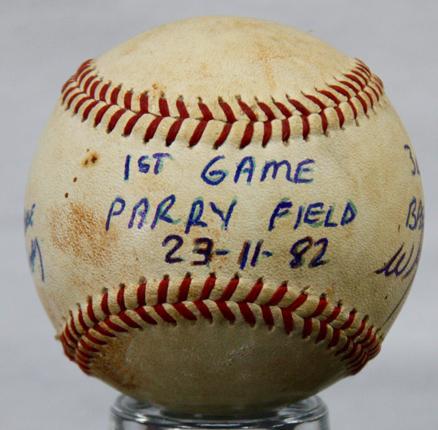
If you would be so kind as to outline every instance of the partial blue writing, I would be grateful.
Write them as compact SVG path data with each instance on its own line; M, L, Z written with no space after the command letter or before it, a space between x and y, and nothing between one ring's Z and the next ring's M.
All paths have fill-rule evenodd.
M246 156L241 159L233 170L232 181L236 184L243 183L249 185L256 181L260 182L264 182L268 180L274 180L281 179L291 183L300 184L304 184L313 182L313 178L312 174L315 161L311 159L306 159L299 162L295 165L287 160L270 160L263 163L258 170L257 167L255 157L251 156ZM224 182L230 173L224 166L226 158L223 154L213 158L206 164L201 173L201 178L207 185L216 186Z
M348 200L343 206L336 210L334 205L328 205L322 202L315 202L305 205L295 205L290 199L282 199L273 210L269 219L268 226L268 231L272 231L282 222L286 219L294 230L298 229L301 225L309 225L313 227L321 227L330 228L347 225L353 222L357 215L357 208L351 200Z
M36 267L37 266L38 266L40 270L40 274L42 282L46 281L45 280L45 273L42 253L41 250L38 239L37 240L36 238L31 240L31 248L29 256L29 262L32 273L35 273Z
M156 207L152 207L150 200L146 196L132 203L128 203L122 196L116 196L111 203L107 213L105 227L107 232L116 220L123 220L126 224L128 229L136 229L140 230L146 227L152 230L156 229L161 224L177 224L184 222L184 230L187 235L194 227L203 228L208 227L207 216L207 212L214 214L216 219L220 224L221 230L228 230L237 204L237 199L232 199L229 204L223 205L213 201L205 202L203 198L199 197L194 200L187 209L187 216L183 219L176 218L174 212L177 201L177 197L173 194L166 197L159 202Z
M146 174L150 173L154 175L159 175L163 171L165 164L165 160L169 159L169 160L173 159L169 153L155 153L150 155L143 155L137 158L135 163L135 167L132 167L132 160L133 156L129 154L125 156L124 171L124 180L127 181L130 179L133 168L141 174Z
M33 203L30 209L25 210L24 218L24 222L25 232L27 232L28 228L32 227L34 223L33 217L35 212L36 205L37 204Z

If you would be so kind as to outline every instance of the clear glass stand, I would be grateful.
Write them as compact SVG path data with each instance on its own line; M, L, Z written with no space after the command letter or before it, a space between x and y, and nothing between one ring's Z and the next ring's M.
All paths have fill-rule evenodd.
M125 396L120 396L111 409L111 423L110 430L186 430L211 429L218 430L223 429L232 430L244 429L249 430L253 429L300 430L329 430L328 410L320 398L315 396L281 409L275 410L271 414L261 417L241 418L237 416L222 418L209 417L194 415L175 416L166 414L162 409L148 404L140 403L135 400Z

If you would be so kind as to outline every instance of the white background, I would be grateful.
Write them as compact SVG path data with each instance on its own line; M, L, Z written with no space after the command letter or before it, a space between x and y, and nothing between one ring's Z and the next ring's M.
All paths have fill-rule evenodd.
M0 429L73 430L106 429L108 408L116 396L115 392L98 381L85 376L63 357L60 344L54 341L54 331L44 313L32 284L24 250L22 203L27 171L39 135L58 97L61 85L84 59L94 57L136 34L162 23L196 15L238 15L264 18L295 26L329 42L345 53L362 59L384 80L387 92L405 124L416 148L426 193L426 227L423 257L413 290L402 312L384 344L381 354L357 376L343 381L321 394L330 407L332 430L396 429L401 430L438 429L438 286L436 280L438 240L438 204L437 199L438 177L437 118L438 90L438 2L434 0L371 0L363 1L341 0L226 0L214 1L78 0L12 1L0 0L0 123L1 127L0 288Z

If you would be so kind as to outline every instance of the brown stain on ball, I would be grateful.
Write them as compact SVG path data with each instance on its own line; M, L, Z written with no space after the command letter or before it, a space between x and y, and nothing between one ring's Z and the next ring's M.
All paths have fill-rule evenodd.
M154 82L153 84L152 82L152 90L151 92L156 96L160 97L164 97L165 91L166 93L167 88L166 86L158 82Z
M90 167L95 166L99 159L99 156L97 152L95 151L87 151L87 154L85 158L83 159L82 164L83 167Z
M74 256L89 264L102 267L112 254L113 245L119 236L114 228L107 232L105 228L105 218L96 214L95 210L80 203L71 203L63 207L51 209L49 216L51 239L56 248L67 254Z

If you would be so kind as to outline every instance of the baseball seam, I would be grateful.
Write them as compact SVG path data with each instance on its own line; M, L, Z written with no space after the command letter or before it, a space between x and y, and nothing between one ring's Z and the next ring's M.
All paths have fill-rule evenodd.
M368 115L380 101L384 93L382 81L360 60L355 60L354 66L339 77L334 77L331 84L327 83L325 88L316 88L311 93L303 92L294 98L286 94L281 100L273 98L263 101L256 97L248 103L238 95L227 101L218 96L216 103L207 104L199 96L195 103L187 103L182 95L172 101L167 98L163 92L147 91L137 93L130 89L125 89L122 84L115 84L99 75L95 62L88 59L65 84L62 89L61 101L65 108L81 118L83 122L90 121L94 127L105 126L108 134L118 130L122 136L140 135L143 141L147 142L159 135L168 147L178 139L188 143L189 148L195 146L202 140L212 145L216 149L229 140L239 142L239 147L243 148L250 144L258 143L264 146L274 140L280 140L285 143L298 138L306 140L313 134L328 134L329 130L343 129L347 122L357 122L359 117Z
M122 334L136 330L141 330L151 325L164 324L176 325L184 321L194 323L202 319L211 322L227 321L231 324L241 322L252 327L258 324L266 327L270 330L275 329L283 330L286 335L299 332L303 339L309 339L316 344L325 342L326 348L333 352L333 356L345 363L346 372L353 374L359 372L371 358L378 354L382 338L379 329L370 324L367 314L361 318L355 309L345 310L341 302L331 304L325 293L319 296L310 294L306 289L299 291L284 283L272 289L261 278L253 284L241 280L237 275L226 283L218 282L215 274L210 274L200 286L195 286L191 275L187 274L179 284L171 282L169 277L165 275L156 288L150 288L143 278L137 286L128 287L124 285L111 291L106 290L96 297L89 297L85 305L78 304L76 311L70 311L70 315L59 337L62 343L65 354L87 374L93 374L93 361L104 352L105 346Z

